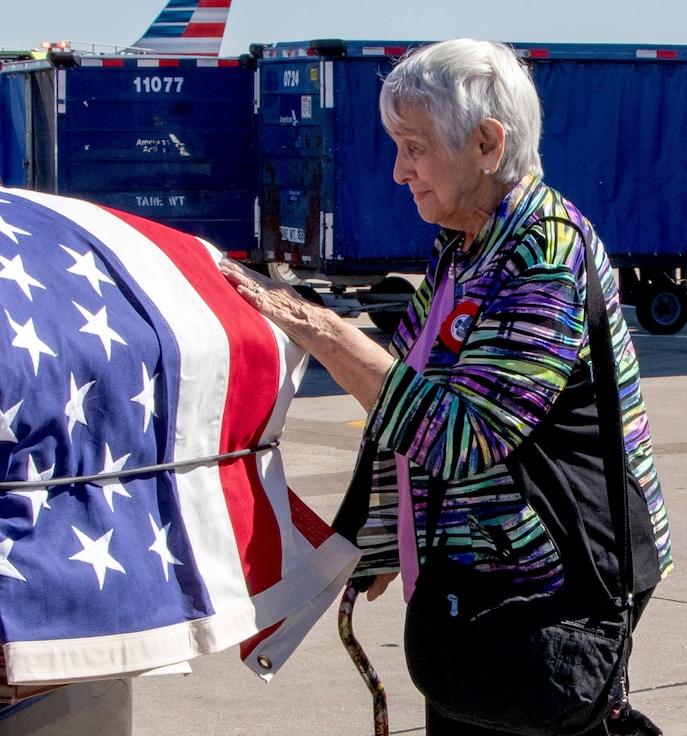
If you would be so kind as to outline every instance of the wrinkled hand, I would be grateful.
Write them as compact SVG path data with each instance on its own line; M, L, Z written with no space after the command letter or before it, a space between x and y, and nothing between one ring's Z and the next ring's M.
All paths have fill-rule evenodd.
M295 290L285 284L278 283L267 277L235 261L228 259L222 259L219 264L220 271L242 297L267 317L276 318L281 309L293 309L296 304L301 305L304 301Z
M227 280L248 303L283 330L293 341L311 353L318 347L316 337L317 333L332 315L329 310L313 304L302 297L289 285L276 282L230 259L223 259L219 265L220 270Z
M220 271L241 296L263 315L283 330L290 339L319 361L342 388L356 398L366 411L371 411L394 360L390 353L353 324L345 321L331 309L304 299L290 286L276 282L231 260L225 259L219 263Z
M373 581L367 591L367 601L373 601L382 595L386 590L391 582L398 576L397 572L393 573L382 573L375 576Z

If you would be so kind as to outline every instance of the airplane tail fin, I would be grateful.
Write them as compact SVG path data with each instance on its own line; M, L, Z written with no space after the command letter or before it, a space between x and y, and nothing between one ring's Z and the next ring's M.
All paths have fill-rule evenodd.
M177 55L195 55L215 57L219 55L231 2L231 0L168 0L164 8L142 37L130 47L158 53Z

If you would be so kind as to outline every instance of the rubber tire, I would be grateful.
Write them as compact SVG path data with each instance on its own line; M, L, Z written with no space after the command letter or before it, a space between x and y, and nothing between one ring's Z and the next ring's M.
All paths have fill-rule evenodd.
M267 264L268 270L268 275L275 281L293 286L302 282L302 280L288 264L272 262Z
M324 305L324 301L321 295L312 287L306 284L299 283L294 285L293 287L296 292L306 300L318 305L322 306Z
M637 320L642 327L649 332L660 335L670 335L679 332L687 323L687 291L675 285L668 284L666 285L653 285L647 288L641 288L637 296L636 312Z
M415 293L415 288L409 281L404 278L396 276L385 277L380 283L371 286L369 290L370 294L380 295L389 294L407 294L410 296ZM375 326L386 334L391 335L395 332L403 315L403 311L371 311L368 313L370 319Z

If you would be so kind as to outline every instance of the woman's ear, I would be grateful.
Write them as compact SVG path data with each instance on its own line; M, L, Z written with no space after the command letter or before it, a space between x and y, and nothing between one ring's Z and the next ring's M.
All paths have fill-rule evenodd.
M493 173L497 171L504 153L505 145L505 132L502 124L497 120L493 118L484 118L479 125L480 137L480 147L482 159L483 159L481 168L489 170Z

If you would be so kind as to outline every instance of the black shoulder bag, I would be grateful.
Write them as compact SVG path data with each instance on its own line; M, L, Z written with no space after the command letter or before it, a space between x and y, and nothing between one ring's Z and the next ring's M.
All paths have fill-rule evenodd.
M523 736L577 736L602 722L623 695L625 671L630 649L633 567L628 506L628 480L616 372L606 307L590 244L585 237L587 281L587 306L596 402L587 370L585 383L595 415L591 451L595 456L572 482L544 439L553 433L549 421L565 425L567 417L552 413L507 464L517 485L547 525L558 526L552 533L561 555L566 582L556 593L526 598L506 598L497 573L477 571L451 559L443 537L433 546L446 486L429 488L427 543L428 553L406 613L405 650L411 678L433 707L443 716L467 723ZM609 559L611 572L603 573L583 561L594 559L594 542L589 540L574 493L558 493L555 483L574 490L575 483L587 486L588 497L599 502L608 538L597 542ZM556 404L566 405L565 390Z

